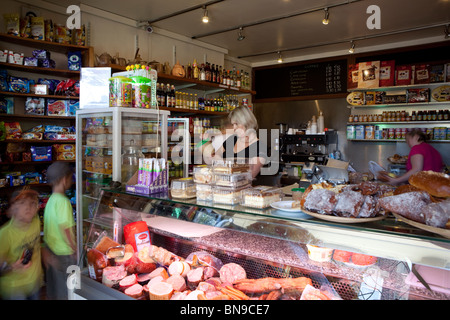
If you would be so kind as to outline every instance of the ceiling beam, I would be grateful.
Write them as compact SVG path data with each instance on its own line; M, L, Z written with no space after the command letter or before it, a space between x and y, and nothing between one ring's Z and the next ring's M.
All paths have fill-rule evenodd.
M239 29L240 28L246 28L259 25L273 22L294 17L311 13L319 11L323 11L326 8L330 9L331 8L342 6L361 1L364 0L349 0L334 4L331 4L327 6L323 6L305 10L277 17L265 19L253 22L231 27L225 29L219 30L197 35L192 36L192 39L196 39L213 35L227 32Z
M167 19L180 15L199 9L205 7L207 7L220 2L224 1L226 0L213 0L198 5L181 10L164 16L154 19L146 21L140 21L142 22L146 22L149 24L151 24Z

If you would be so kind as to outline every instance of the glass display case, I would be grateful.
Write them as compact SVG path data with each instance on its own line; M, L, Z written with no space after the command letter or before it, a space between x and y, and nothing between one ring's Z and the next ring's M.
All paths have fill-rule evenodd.
M168 150L169 160L168 158L169 176L170 179L188 177L189 173L189 165L191 157L191 152L190 148L191 142L189 130L189 118L168 118Z
M355 299L367 300L374 299L388 300L395 299L450 299L450 240L423 230L417 229L391 216L379 221L356 224L346 224L320 220L301 212L286 212L270 208L261 210L242 206L214 204L195 200L175 200L164 194L154 195L150 197L128 193L120 189L103 189L92 218L85 220L90 226L83 243L78 243L83 249L80 265L82 272L80 289L75 290L76 296L91 299L131 299L129 295L92 279L88 273L86 254L93 248L98 248L99 239L104 236L119 244L128 243L121 232L125 225L138 221L145 221L150 234L151 245L169 253L169 262L162 262L153 256L156 267L163 267L170 273L170 266L174 261L183 260L193 263L193 255L208 255L215 264L215 277L225 281L230 272L238 277L246 278L233 283L240 298L263 299L270 297L280 299L307 299L303 294L307 288L316 292L323 298L350 300ZM186 282L189 290L199 290L188 276Z
M83 109L76 111L76 127L77 137L76 141L77 213L78 238L83 238L83 220L93 216L96 203L99 199L101 188L109 187L113 180L125 184L130 177L138 170L131 160L141 157L152 158L162 158L167 159L167 121L170 111L161 111L150 109L144 109L115 107L113 108Z

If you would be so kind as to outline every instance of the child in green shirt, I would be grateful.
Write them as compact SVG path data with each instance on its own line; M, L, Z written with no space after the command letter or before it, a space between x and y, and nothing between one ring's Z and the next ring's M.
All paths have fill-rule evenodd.
M1 299L15 300L38 300L43 280L43 274L41 262L40 237L40 222L37 214L38 210L38 193L33 190L26 189L21 191L11 199L8 212L11 217L10 221L3 225L0 231L0 295Z
M71 265L76 265L76 248L74 228L75 224L72 207L70 201L65 195L65 191L71 187L73 173L71 168L68 163L60 162L55 162L47 169L47 180L52 186L52 193L46 205L44 212L44 241L46 248L44 251L44 260L46 268L47 294L48 298L54 300L62 300L67 299L67 268Z

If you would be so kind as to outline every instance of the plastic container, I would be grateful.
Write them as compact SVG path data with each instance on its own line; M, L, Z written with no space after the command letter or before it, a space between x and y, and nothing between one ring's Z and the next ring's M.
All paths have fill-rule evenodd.
M213 173L218 174L228 174L239 173L250 172L250 168L249 164L248 159L243 159L238 158L240 159L217 159L213 160L212 165Z
M201 184L197 183L196 186L196 196L198 201L211 201L213 200L212 191L212 185L208 184Z
M248 172L244 172L246 173L224 174L214 174L213 179L215 185L220 186L236 188L238 188L242 186L250 184L252 180L252 175Z
M132 80L129 78L121 76L118 76L109 78L109 107L132 107Z
M232 205L240 204L242 201L242 191L250 187L250 185L249 185L238 188L234 188L215 186L213 187L213 191L212 193L213 197L213 201L214 203L218 203Z
M138 252L146 247L150 247L151 243L149 231L146 221L137 221L128 224L123 227L124 238L126 243L132 245L135 251Z
M242 191L242 199L243 197L242 205L249 207L255 208L262 209L269 207L271 203L273 203L281 200L282 196L282 192L281 188L279 188L268 186L259 186L247 189Z
M133 76L129 78L131 78L133 82L132 85L132 94L133 92L132 106L136 108L147 108L147 109L151 108L151 80L145 77L139 76Z
M171 196L174 198L178 198L185 199L192 198L196 197L196 186L192 178L180 178L182 179L178 179L172 180L171 185Z
M292 199L295 201L300 201L302 198L305 191L305 188L293 188L292 191Z
M311 260L319 262L326 262L331 260L333 249L311 245L307 244L308 251L308 255Z
M195 183L208 184L210 184L213 180L213 176L212 172L211 167L210 167L206 165L198 165L193 168L193 178Z

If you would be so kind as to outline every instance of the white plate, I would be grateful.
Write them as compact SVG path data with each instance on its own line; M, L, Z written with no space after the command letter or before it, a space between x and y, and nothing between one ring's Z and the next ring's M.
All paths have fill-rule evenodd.
M282 211L291 212L301 212L303 211L299 208L292 208L292 204L294 201L290 200L292 201L281 201L275 202L271 204L271 207Z

